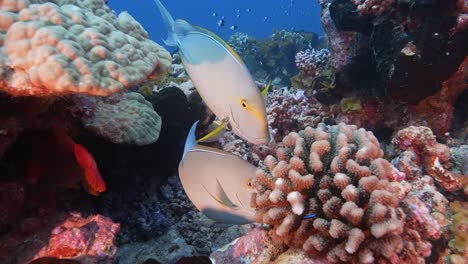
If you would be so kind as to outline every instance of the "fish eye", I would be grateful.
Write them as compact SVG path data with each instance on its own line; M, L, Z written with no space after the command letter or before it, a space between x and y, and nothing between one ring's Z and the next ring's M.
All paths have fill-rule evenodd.
M244 98L242 101L241 99L241 103L242 107L246 108L247 106L247 102Z

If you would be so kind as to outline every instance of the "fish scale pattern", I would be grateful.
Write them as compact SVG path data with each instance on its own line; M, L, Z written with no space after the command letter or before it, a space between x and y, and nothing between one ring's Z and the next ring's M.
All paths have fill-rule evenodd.
M325 255L329 261L337 263L343 262L364 263L394 263L398 261L407 264L426 256L428 251L418 252L415 242L405 242L405 238L418 236L419 246L424 245L430 249L430 244L419 236L419 232L404 225L408 217L414 217L405 211L410 205L402 207L400 201L406 197L410 188L403 180L405 176L383 158L383 152L376 137L370 132L352 125L341 124L328 127L321 123L316 129L308 127L298 133L293 132L283 138L281 146L276 150L276 157L271 155L266 157L262 166L257 170L255 178L255 187L257 191L253 196L251 206L257 209L256 220L271 226L270 235L277 241L293 247L300 248L312 255ZM406 246L411 249L405 250Z

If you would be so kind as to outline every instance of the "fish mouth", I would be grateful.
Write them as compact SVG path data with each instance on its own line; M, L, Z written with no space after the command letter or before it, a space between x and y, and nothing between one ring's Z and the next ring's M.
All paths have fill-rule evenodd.
M261 137L251 138L249 137L241 130L239 125L235 118L232 110L232 106L230 106L230 116L228 120L232 128L235 128L235 131L237 131L240 137L254 144L267 145L270 141L270 139L269 132L267 137Z

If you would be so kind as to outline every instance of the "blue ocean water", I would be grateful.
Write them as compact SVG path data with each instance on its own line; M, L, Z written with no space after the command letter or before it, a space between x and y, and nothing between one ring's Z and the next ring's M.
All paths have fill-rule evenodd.
M224 39L228 39L234 32L242 32L259 39L266 37L272 33L274 29L301 30L312 32L323 35L320 20L320 8L317 0L233 0L229 1L209 0L166 0L162 2L172 15L174 19L181 18L186 20L193 24L204 27L216 33ZM153 0L140 0L136 1L120 0L109 0L109 6L118 13L125 11L129 12L135 19L139 21L148 32L151 39L161 44L161 39L166 38L167 33L157 8ZM224 15L224 26L218 26L218 22ZM232 26L238 27L235 30L231 29Z

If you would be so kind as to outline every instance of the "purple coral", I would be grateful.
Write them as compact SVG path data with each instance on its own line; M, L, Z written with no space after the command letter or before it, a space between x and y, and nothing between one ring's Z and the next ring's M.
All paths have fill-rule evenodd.
M403 181L404 175L385 160L378 141L372 133L352 125L325 126L321 124L315 129L308 127L298 133L293 132L283 138L282 145L276 151L276 157L271 155L266 158L263 166L256 172L256 188L258 192L252 197L252 206L257 209L257 221L271 225L270 235L277 241L292 247L301 248L311 255L325 255L330 262L386 263L416 263L431 253L430 240L440 237L439 226L416 196L405 199L411 187ZM430 223L431 228L424 230L418 229L418 223ZM308 214L314 214L316 219L303 219ZM406 210L415 204L415 210Z
M328 61L330 57L330 52L326 49L314 50L316 49L306 49L308 50L298 52L295 56L295 62L296 66L304 75L309 76L314 76L319 74L320 69L324 67Z
M313 98L305 94L303 90L291 88L292 89L276 89L269 93L267 99L267 116L271 131L275 141L281 141L282 138L290 132L299 130L302 127L311 126L315 126L323 120L323 114L328 111L321 111L321 105Z

